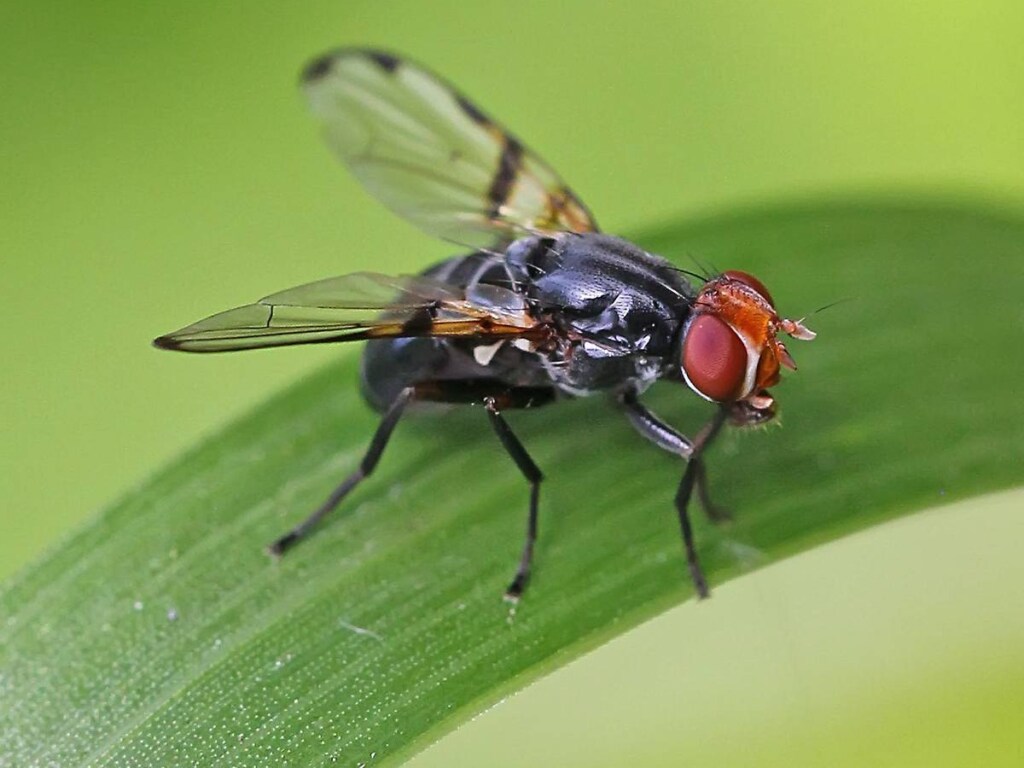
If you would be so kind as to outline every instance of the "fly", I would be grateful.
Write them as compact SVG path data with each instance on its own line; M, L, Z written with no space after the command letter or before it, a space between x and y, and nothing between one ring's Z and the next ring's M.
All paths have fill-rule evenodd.
M779 334L807 341L815 336L801 321L780 317L768 289L752 274L730 270L693 285L681 269L628 241L601 233L591 212L549 165L442 79L403 58L377 50L342 49L314 59L301 74L301 86L331 148L370 193L391 210L428 233L471 250L414 275L396 276L362 272L306 284L210 317L154 340L158 348L192 352L218 352L290 345L367 340L360 369L363 393L382 418L361 463L310 516L267 547L279 556L303 538L375 469L400 418L411 404L433 402L483 405L493 431L530 486L526 535L518 568L504 596L517 601L529 582L537 533L541 472L502 414L509 410L539 407L574 397L606 393L642 436L687 462L675 498L690 577L700 598L709 595L687 510L694 492L711 520L723 517L709 499L703 454L725 424L748 427L773 420L777 409L769 389L780 381L780 367L796 368ZM641 394L657 379L681 382L718 408L691 440L642 404Z

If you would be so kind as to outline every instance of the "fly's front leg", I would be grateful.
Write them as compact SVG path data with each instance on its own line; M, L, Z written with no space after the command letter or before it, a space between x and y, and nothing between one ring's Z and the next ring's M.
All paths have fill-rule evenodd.
M706 465L699 451L694 450L695 442L670 426L640 403L635 392L630 389L619 394L618 401L633 426L639 433L659 447L688 461L693 467L694 476L693 481L698 498L708 519L717 524L732 520L732 515L727 509L717 504L711 499L708 487Z
M708 489L707 470L706 463L702 457L698 456L691 459L694 465L695 479L695 487L701 506L709 520L717 525L729 522L733 519L733 515L728 508L718 504L710 498Z
M690 458L693 453L693 444L691 440L677 431L654 414L640 402L635 391L631 389L621 392L618 396L618 401L625 411L627 417L636 430L646 438L662 449L686 459Z
M675 501L683 536L689 570L699 598L703 599L708 597L710 593L700 565L693 539L693 534L688 512L688 504L694 488L704 472L701 454L717 435L726 420L727 412L724 408L720 408L692 442L692 453L678 488ZM706 492L699 491L699 495L704 496Z
M631 423L638 432L664 450L686 459L687 464L675 498L689 571L696 591L700 598L706 598L709 594L708 586L699 562L688 512L689 501L696 486L702 505L709 518L717 522L724 518L722 511L711 503L706 487L706 472L702 456L703 451L719 432L726 419L727 412L721 408L698 434L696 438L691 440L660 419L639 402L635 391L627 390L620 394L618 399Z

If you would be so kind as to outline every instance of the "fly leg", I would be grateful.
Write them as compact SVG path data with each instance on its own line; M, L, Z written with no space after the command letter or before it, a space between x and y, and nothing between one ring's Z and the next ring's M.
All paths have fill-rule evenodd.
M542 473L501 415L497 399L489 396L484 403L492 426L500 442L531 486L526 536L518 568L514 577L505 592L506 601L518 602L529 580L534 548L538 531L538 507L540 483L543 479Z
M701 456L693 459L695 465L694 469L695 477L695 489L702 508L707 518L715 524L721 524L729 522L734 518L729 508L717 504L709 495L706 463Z
M633 389L627 389L618 394L618 402L633 426L640 434L664 450L689 460L694 453L694 442L663 421L639 401L637 394Z
M732 516L728 509L717 504L711 499L708 489L706 465L702 457L694 452L694 441L672 428L643 405L631 389L619 394L618 400L634 428L642 435L662 449L679 456L694 464L694 484L697 495L703 509L709 520L717 524L731 520Z
M689 501L695 488L708 517L715 522L728 518L728 514L712 503L707 492L707 477L702 455L703 451L719 432L726 419L727 413L726 409L719 409L693 440L680 433L655 415L640 402L635 391L630 389L619 392L618 401L631 423L638 432L659 447L688 461L675 498L675 504L679 518L689 572L699 598L706 598L709 594L706 580L700 566L688 512Z
M358 468L343 481L315 511L295 527L269 545L268 552L273 555L281 555L306 535L329 513L365 478L371 474L379 461L394 429L408 404L413 401L426 401L467 404L473 403L485 405L492 426L502 445L531 485L531 489L526 539L517 572L506 592L506 599L518 600L528 583L537 531L539 488L543 475L501 415L504 409L536 407L551 402L555 396L554 389L543 387L511 387L498 381L483 379L462 380L432 380L417 383L402 390L386 411Z
M502 410L537 407L555 400L555 390L545 387L510 386L499 381L482 379L432 381L417 386L417 396L425 399L453 403L484 404L492 427L505 450L530 484L530 495L526 535L517 571L505 593L505 599L514 602L519 600L527 585L530 577L533 554L538 531L538 514L539 490L543 475L501 414Z
M726 420L727 412L724 408L720 408L701 430L693 441L693 452L685 470L676 494L675 501L681 527L689 570L699 598L707 598L710 593L700 565L693 539L693 534L688 512L689 501L694 487L703 471L703 464L701 458L703 451L717 435Z
M328 497L317 509L299 524L267 546L268 553L275 556L281 555L304 537L354 489L361 481L372 473L385 449L392 433L406 407L410 401L417 397L416 387L406 387L399 394L386 411L358 468L349 475Z
M516 603L525 591L534 555L534 546L537 542L537 512L544 475L514 433L501 413L510 409L536 408L555 399L555 390L549 387L512 387L499 381L483 379L467 379L448 381L435 381L423 386L430 388L425 398L448 402L461 402L482 403L492 427L505 450L529 484L529 509L526 519L526 536L515 574L505 593L505 600Z

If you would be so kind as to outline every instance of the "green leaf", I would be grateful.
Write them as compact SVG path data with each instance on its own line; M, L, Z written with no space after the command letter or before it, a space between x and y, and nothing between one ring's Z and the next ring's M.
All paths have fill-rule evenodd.
M357 396L354 355L290 389L152 479L8 585L0 597L0 754L13 765L230 765L395 764L506 693L691 595L671 502L680 467L639 438L600 397L509 417L545 474L536 578L514 615L500 599L520 548L528 489L492 437L478 408L403 421L377 473L314 536L277 564L267 559L261 547L309 511L357 463L377 420ZM743 213L668 228L637 240L683 264L688 253L714 266L747 269L762 278L791 317L837 300L848 300L808 319L819 340L789 346L802 369L777 388L785 427L727 435L710 455L711 488L738 516L721 529L697 519L699 546L712 587L735 575L859 528L945 500L1020 483L1024 407L1015 393L1021 371L1024 221L1007 213L923 202L917 205L846 203ZM650 405L690 433L707 417L708 406L675 385L654 390Z

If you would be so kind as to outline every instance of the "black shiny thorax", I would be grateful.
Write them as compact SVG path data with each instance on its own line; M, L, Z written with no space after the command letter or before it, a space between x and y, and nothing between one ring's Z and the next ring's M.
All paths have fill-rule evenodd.
M452 258L426 270L425 274L471 293L481 284L509 288L524 299L527 313L551 328L550 342L537 350L505 340L494 351L476 349L494 344L486 340L418 338L369 341L363 364L364 389L372 404L382 408L403 386L425 380L493 379L514 386L550 386L565 394L579 395L631 385L641 388L678 369L678 337L696 293L683 274L662 257L650 254L628 241L607 235L566 233L555 237L528 237L515 241L502 253L479 252Z

